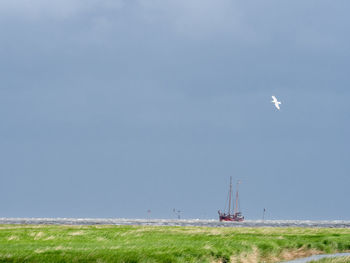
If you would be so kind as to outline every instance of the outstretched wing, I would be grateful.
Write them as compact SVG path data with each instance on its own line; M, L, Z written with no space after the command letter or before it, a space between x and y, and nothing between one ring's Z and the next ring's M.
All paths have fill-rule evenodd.
M278 99L274 96L272 96L273 102L276 102L277 100Z
M276 108L279 110L280 110L280 108L279 104L282 104L280 103L275 103Z

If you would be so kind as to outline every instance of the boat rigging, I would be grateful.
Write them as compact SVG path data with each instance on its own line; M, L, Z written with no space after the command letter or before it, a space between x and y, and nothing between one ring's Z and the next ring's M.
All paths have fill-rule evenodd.
M229 201L228 211L227 214L224 210L224 212L218 211L220 221L233 221L240 222L244 221L244 217L240 211L239 206L239 193L238 189L240 182L240 181L237 182L236 191L235 205L232 210L233 210L233 213L231 215L231 210L232 190L232 175L230 178L230 185L228 197ZM233 206L233 202L232 201L232 206ZM225 209L226 211L226 206Z

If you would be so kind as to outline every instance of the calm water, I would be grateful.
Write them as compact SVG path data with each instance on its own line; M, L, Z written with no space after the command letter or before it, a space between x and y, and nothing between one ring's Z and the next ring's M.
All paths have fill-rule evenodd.
M294 260L285 262L282 263L304 263L313 261L318 260L325 258L343 257L350 257L350 253L336 253L338 254L324 255L316 255L301 259Z

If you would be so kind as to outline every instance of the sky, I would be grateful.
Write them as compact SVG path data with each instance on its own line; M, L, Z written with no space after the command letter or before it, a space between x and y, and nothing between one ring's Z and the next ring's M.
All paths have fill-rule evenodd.
M224 210L230 175L234 182L241 180L240 191L241 210L247 219L261 219L265 207L267 219L350 220L349 199L350 173L350 109L349 98L350 20L348 14L350 2L343 0L265 0L54 0L3 0L0 7L0 217L38 217L145 218L150 208L152 218L176 218L172 208L183 211L183 218L217 218L217 210ZM271 95L275 95L282 103L280 112L271 104Z

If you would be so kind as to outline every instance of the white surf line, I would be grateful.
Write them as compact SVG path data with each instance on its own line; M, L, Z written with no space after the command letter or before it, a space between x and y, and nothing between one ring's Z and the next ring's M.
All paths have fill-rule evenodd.
M0 224L38 224L61 225L143 225L166 226L192 226L215 227L292 227L323 228L350 228L350 221L332 220L334 221L319 221L297 220L246 220L243 222L221 222L217 219L208 220L196 219L139 219L117 218L0 218Z
M315 255L305 258L293 260L291 261L284 261L280 263L305 263L318 260L325 258L329 258L344 257L350 257L350 253L338 253L334 254L331 254Z

